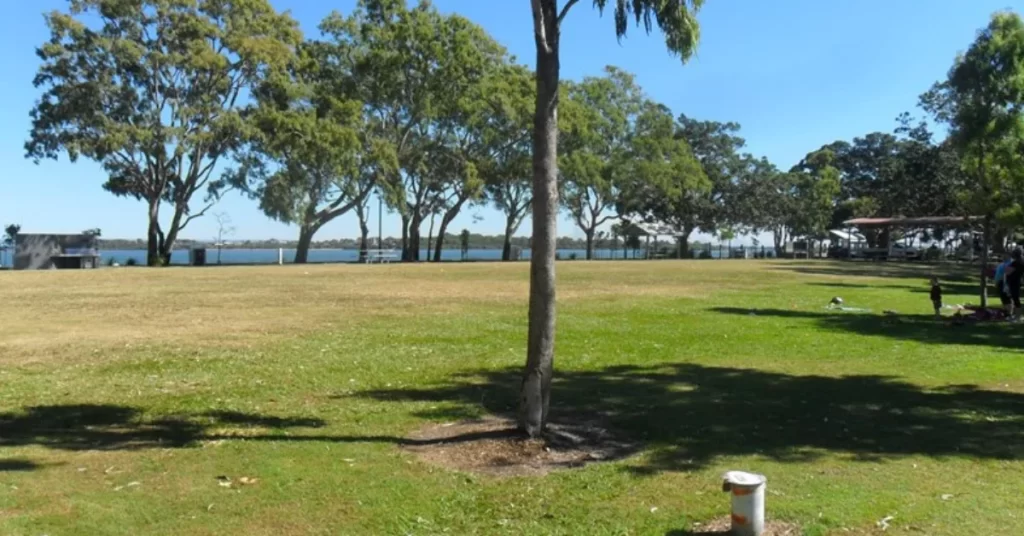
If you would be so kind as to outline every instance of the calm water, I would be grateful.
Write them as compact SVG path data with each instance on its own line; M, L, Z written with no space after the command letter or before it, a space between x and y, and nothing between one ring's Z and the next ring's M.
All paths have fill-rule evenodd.
M278 258L278 249L225 249L220 252L220 261L225 264L269 264L276 263ZM358 262L359 250L339 249L310 249L309 254L309 261L314 263L329 262ZM140 265L146 263L146 250L106 250L101 252L102 263L106 264L112 261L124 265L130 258ZM467 258L474 261L500 261L502 251L498 249L470 249ZM600 249L595 251L595 257L605 259L614 258L623 259L623 250ZM189 254L188 249L179 249L172 254L172 264L182 265L188 264ZM444 249L442 253L442 260L461 261L461 249ZM564 259L569 259L573 253L580 259L585 258L585 250L559 249L559 255ZM207 264L218 264L218 253L216 249L207 249ZM284 249L284 263L294 262L295 249ZM521 259L529 259L529 250L524 250ZM422 260L427 258L427 250L423 249L420 254ZM637 257L643 253L637 252Z

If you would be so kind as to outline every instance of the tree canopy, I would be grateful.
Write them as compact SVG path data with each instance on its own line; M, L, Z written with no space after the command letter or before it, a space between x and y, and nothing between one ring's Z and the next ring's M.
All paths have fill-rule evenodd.
M34 161L66 155L72 162L82 157L99 162L109 175L104 187L115 195L135 198L148 203L148 264L167 264L177 236L193 219L205 213L225 185L218 166L237 149L249 126L241 101L243 93L263 77L288 63L301 36L296 24L289 16L277 13L267 0L213 0L201 2L170 0L72 0L68 11L54 11L45 16L51 38L36 51L42 62L33 83L44 91L32 112L32 129L25 150ZM172 211L169 224L160 219L161 204L169 204ZM202 192L208 202L196 211L190 202Z

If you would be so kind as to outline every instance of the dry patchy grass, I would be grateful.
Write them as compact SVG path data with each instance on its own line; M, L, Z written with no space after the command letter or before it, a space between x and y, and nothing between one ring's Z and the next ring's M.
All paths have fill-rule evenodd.
M450 314L477 307L525 307L528 290L528 264L468 264L370 266L356 265L332 265L146 269L130 268L82 271L0 272L0 324L5 327L0 349L0 362L10 364L54 360L77 361L101 354L105 360L111 357L109 350L132 345L172 345L176 347L245 346L255 341L368 322L397 322L405 315ZM709 285L706 274L697 279L698 263L576 263L560 263L560 300L566 301L605 297L666 296L700 297L736 282L729 276L744 268L739 263L721 262L714 277L722 283Z

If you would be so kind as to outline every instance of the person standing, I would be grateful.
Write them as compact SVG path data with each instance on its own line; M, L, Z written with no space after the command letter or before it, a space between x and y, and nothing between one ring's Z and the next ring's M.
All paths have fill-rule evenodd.
M930 297L933 305L936 318L941 318L942 298L942 290L939 281L937 277L932 277L930 281L931 286Z
M1010 315L1011 320L1015 321L1019 320L1021 305L1021 282L1024 275L1024 250L1018 247L1012 252L1010 265L1005 268L1004 275L1004 286L1007 290L1010 300Z
M1004 261L997 265L993 279L997 291L1004 309L1009 313L1011 302L1009 291L1005 283L1005 276L1006 268L1012 263L1012 258L1008 253Z

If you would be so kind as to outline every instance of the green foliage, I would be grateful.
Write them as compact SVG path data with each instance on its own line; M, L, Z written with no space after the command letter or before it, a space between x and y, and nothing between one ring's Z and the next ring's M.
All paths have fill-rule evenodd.
M6 246L11 247L15 246L16 239L21 230L21 226L17 224L8 224L4 229L5 235L5 239L4 241Z
M834 154L827 149L812 154L809 158L812 172L796 173L793 188L792 212L789 224L793 236L819 238L825 235L832 217L835 199L840 191L839 171L833 166L835 159Z
M458 15L443 15L426 1L410 9L404 0L361 0L349 18L334 13L320 25L329 41L342 50L351 70L353 97L362 103L375 132L375 137L394 158L397 165L381 176L378 184L390 205L402 216L408 238L404 248L406 259L415 259L419 253L419 226L430 213L445 212L442 228L468 200L480 198L484 185L477 171L478 156L487 154L495 137L487 134L485 116L494 109L492 100L486 99L485 81L496 75L508 61L506 51L477 25Z
M615 33L620 37L626 36L629 22L631 18L649 34L656 26L664 36L667 50L677 55L685 61L692 55L699 39L699 26L695 15L702 5L704 0L612 0L614 4ZM594 5L603 12L610 0L594 0ZM568 0L570 5L577 0Z
M950 128L949 142L959 152L964 170L969 179L962 201L967 211L992 217L1001 214L1018 212L1020 185L1024 177L1024 159L1020 156L1024 145L1024 23L1016 13L1001 12L993 15L991 21L965 53L957 57L946 78L921 97L922 106Z
M632 144L639 115L644 107L645 97L631 74L613 67L606 67L604 77L586 77L581 83L568 86L568 99L563 108L566 120L559 125L562 131L559 172L562 177L560 199L574 221L591 241L597 228L618 215L609 211L615 207L627 182L647 179L635 174L634 152ZM588 247L588 259L593 255Z
M45 16L51 38L37 50L41 63L33 84L44 91L32 112L32 129L26 147L27 156L37 161L65 154L72 162L82 157L99 162L109 175L104 187L115 195L144 200L149 206L150 263L167 262L178 234L191 220L205 213L226 183L215 175L218 163L237 148L249 125L238 100L262 77L288 63L301 34L291 17L276 13L267 0L216 0L186 3L179 0L71 0L68 12L54 11ZM159 218L160 203L169 203L173 210L171 222L164 227ZM195 212L189 204L194 196L205 191L207 206Z
M257 103L251 114L253 124L246 153L240 159L240 167L233 180L234 184L258 200L263 213L282 222L295 224L301 229L295 262L305 262L309 243L318 229L362 203L377 184L377 178L398 168L394 155L385 143L381 143L353 88L352 66L346 63L346 49L333 43L309 41L299 47L297 56L289 66L268 77L253 92Z
M487 146L492 148L491 158L482 158L476 166L485 183L485 192L490 202L506 216L505 237L510 237L517 231L525 217L529 214L532 197L532 186L530 182L532 145L533 107L536 93L533 74L526 68L513 64L502 69L500 75L490 78L487 95L491 101L491 113L482 116L486 121Z

